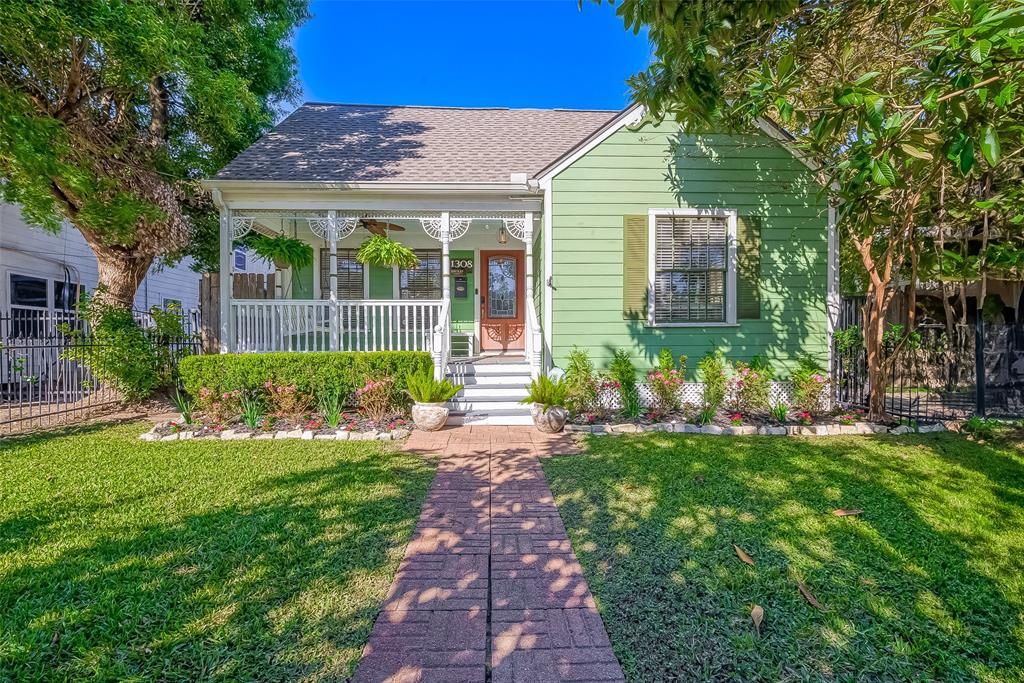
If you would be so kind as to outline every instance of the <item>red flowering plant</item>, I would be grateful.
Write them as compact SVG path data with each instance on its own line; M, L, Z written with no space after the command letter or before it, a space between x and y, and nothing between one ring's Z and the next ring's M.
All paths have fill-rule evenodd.
M379 379L368 379L361 388L355 390L355 397L361 411L365 416L374 422L379 422L395 411L396 405L394 381L391 377L384 377Z
M812 424L813 420L813 416L811 412L805 410L797 413L796 417L798 421L804 425L808 425Z
M840 424L845 425L852 425L858 420L858 416L852 413L842 413L836 418Z
M741 426L743 423L743 415L738 412L730 415L730 423L734 426Z
M679 391L685 381L683 373L675 369L656 369L648 372L647 377L648 384L655 398L657 413L663 415L680 410Z
M305 420L303 425L303 429L308 430L317 430L323 427L324 423L322 419L315 417L310 417Z
M178 433L183 431L184 427L181 423L174 421L170 421L167 425L168 430L172 433Z
M202 387L199 391L196 400L203 413L214 423L221 423L226 422L236 417L240 410L241 392L237 390L218 393L206 387Z

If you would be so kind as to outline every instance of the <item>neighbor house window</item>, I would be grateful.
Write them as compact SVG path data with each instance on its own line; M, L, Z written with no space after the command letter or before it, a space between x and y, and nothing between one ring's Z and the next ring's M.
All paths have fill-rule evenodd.
M441 268L441 250L414 250L419 260L419 264L416 268L408 269L401 269L399 273L399 295L401 299L440 299L442 295Z
M356 259L357 249L338 249L336 253L338 300L356 300L364 298L364 285L363 264ZM325 248L320 250L320 283L321 299L328 299L330 295L330 250Z
M735 218L724 212L696 212L690 213L669 212L653 214L651 218L653 230L653 324L685 324L726 323L732 321L728 292L730 286L730 241L735 228Z
M247 268L247 252L243 249L234 249L234 271L239 272L245 272Z

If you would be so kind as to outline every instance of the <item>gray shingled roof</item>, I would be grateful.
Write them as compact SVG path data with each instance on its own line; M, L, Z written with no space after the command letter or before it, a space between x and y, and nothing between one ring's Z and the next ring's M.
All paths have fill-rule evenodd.
M526 173L531 177L614 118L620 112L610 111L379 106L305 103L216 174L215 179L238 180L368 182L509 182L510 173Z

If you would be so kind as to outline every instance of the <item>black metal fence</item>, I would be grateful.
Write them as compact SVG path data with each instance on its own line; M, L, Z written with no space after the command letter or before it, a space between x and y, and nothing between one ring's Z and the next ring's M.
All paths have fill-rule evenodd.
M891 416L919 421L962 419L975 415L998 417L1024 417L1024 324L978 323L968 326L958 325L950 332L943 326L922 326L901 343L902 329L887 335L888 352L893 354L892 370L883 391L886 409ZM833 379L838 400L844 404L866 408L872 388L868 381L866 356L857 326L849 326L837 332L833 360Z
M106 348L107 344L93 336L87 324L73 313L15 310L0 316L0 434L9 434L70 424L108 412L120 406L121 398L117 392L101 383L80 360ZM200 352L196 323L189 314L182 317L183 337L158 336L148 313L135 315L146 333L167 359L176 359L182 355Z

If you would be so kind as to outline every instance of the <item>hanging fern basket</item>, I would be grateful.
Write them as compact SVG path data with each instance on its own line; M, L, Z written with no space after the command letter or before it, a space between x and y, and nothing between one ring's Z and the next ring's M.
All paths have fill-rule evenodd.
M363 264L387 268L396 266L405 269L415 268L419 265L419 261L413 250L398 242L381 235L374 234L364 241L357 252L356 259Z
M272 261L278 270L291 268L300 269L313 263L313 251L311 246L300 240L282 235L271 237L257 233L253 233L242 239L241 243L252 250L260 257Z

